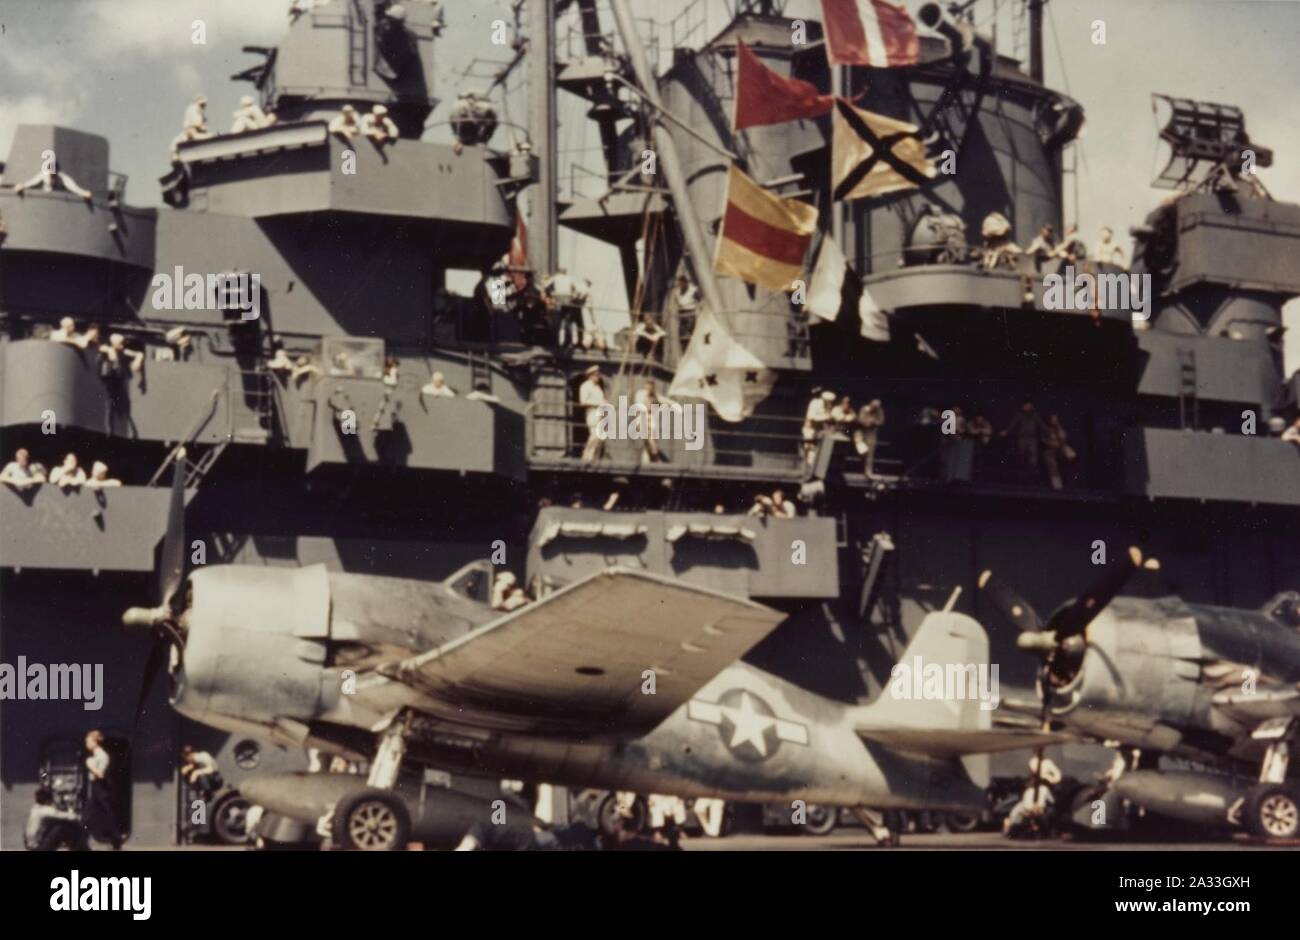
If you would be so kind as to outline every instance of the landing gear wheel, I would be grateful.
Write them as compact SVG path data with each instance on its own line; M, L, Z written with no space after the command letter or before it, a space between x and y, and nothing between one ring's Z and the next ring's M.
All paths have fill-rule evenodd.
M242 845L248 843L247 815L252 803L237 792L232 792L220 798L212 809L212 833L221 844L230 845Z
M1253 788L1248 792L1244 809L1245 822L1249 830L1257 836L1275 839L1292 839L1300 835L1300 803L1295 792L1283 786L1272 784L1265 784Z
M600 801L597 811L597 820L599 829L605 836L612 836L619 832L640 833L644 831L649 819L648 805L642 797L638 796L631 802L631 816L624 816L620 810L617 794L611 792Z
M331 834L334 844L343 849L369 851L399 851L405 847L410 833L409 814L402 800L389 791L370 788L353 793L340 800L334 811L331 827Z
M838 808L819 804L806 804L806 822L803 827L804 833L811 836L822 836L827 835L835 829L838 823Z
M976 831L981 818L976 814L948 812L943 816L943 823L950 832L957 833L970 833Z

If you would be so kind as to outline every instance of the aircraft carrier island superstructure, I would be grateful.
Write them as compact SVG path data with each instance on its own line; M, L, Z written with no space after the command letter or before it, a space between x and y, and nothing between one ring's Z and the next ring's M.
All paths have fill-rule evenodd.
M1300 451L1275 431L1296 418L1300 384L1283 374L1281 305L1299 293L1300 210L1223 169L1249 144L1241 111L1172 99L1170 194L1123 246L1154 287L1146 320L1125 309L1057 309L1043 284L1066 260L987 266L969 260L989 216L1000 213L1022 243L1046 224L1065 230L1065 175L1083 107L1043 84L1040 42L1025 67L944 20L922 40L918 66L895 70L828 67L818 22L796 46L781 3L748 0L718 35L679 37L651 76L649 29L621 0L520 0L513 29L516 65L529 75L529 134L507 146L486 97L439 102L433 65L473 4L327 0L302 11L241 79L266 118L238 133L197 133L175 142L160 209L133 208L104 138L60 126L20 125L5 161L0 196L0 427L6 464L20 447L51 471L71 452L121 487L0 486L0 661L104 664L103 702L7 700L0 706L0 835L14 848L37 784L78 764L84 732L102 729L124 780L120 805L137 843L171 844L185 827L176 766L182 744L210 749L231 783L250 771L306 766L301 730L285 725L280 749L180 719L159 682L135 714L152 638L122 629L123 610L156 603L173 472L185 474L186 565L234 563L444 581L475 603L488 603L505 569L535 597L610 565L639 568L765 603L789 617L745 659L804 687L849 703L874 697L924 614L950 601L985 624L1004 684L1032 693L1036 665L976 589L984 568L1011 578L1040 611L1075 595L1098 555L1139 545L1162 561L1163 590L1203 603L1254 606L1300 583ZM874 199L833 199L831 115L731 131L741 43L768 69L847 96L857 108L908 122L942 102L931 129L956 156L954 173ZM774 193L818 207L818 239L834 237L873 303L822 323L791 297L711 271L733 164ZM710 413L702 448L665 438L654 461L641 441L611 441L592 458L578 388L596 370L612 403L653 381L665 396L709 306L771 388L738 422ZM605 347L560 342L551 310L545 335L517 300L560 269L590 279L582 257L559 258L560 225L617 248L631 312L657 316L666 335L647 343L631 316ZM591 191L560 192L555 107L566 94L587 100L605 158ZM886 416L871 476L849 439L805 437L807 405L825 389L858 405L879 398ZM1044 472L1027 476L1003 430L1027 402L1062 421L1072 454L1059 489ZM399 136L386 142L336 125L343 110L370 115L383 105ZM796 519L748 515L757 495L803 495ZM953 412L989 420L993 434L944 434ZM101 333L89 343L51 341L65 317ZM482 275L472 297L455 292L454 271ZM453 143L420 139L439 120L454 124ZM118 368L98 346L123 337ZM304 662L324 654L304 637ZM1124 270L1101 260L1093 275Z

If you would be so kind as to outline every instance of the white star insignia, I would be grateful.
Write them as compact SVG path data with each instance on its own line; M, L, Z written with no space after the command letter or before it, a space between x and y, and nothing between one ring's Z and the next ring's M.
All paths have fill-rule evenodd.
M748 692L743 692L741 698L741 704L739 708L723 706L720 710L733 725L733 733L729 747L734 749L747 740L761 756L767 757L767 747L765 733L775 722L774 718L760 713L755 710Z

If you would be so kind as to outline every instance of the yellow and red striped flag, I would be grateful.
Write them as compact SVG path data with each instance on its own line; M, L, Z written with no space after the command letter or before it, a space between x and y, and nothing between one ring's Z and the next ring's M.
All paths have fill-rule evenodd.
M804 272L804 259L817 226L818 210L807 203L773 195L733 165L729 171L726 208L716 250L714 268L719 274L730 275L773 291L787 291Z

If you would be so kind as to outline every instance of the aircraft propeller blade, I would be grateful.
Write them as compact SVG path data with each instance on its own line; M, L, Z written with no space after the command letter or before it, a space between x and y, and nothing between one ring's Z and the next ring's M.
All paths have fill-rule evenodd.
M1050 717L1051 697L1049 689L1049 668L1045 663L1039 670L1040 695L1042 701L1039 719L1040 730L1050 731ZM1041 746L1036 749L1032 770L1032 784L1034 791L1034 800L1040 799L1040 793L1042 785L1042 770L1045 751L1045 747Z
M132 727L138 727L148 697L167 662L172 648L176 650L179 662L183 665L185 644L184 635L169 621L161 619L155 623L156 637L146 662Z
M1018 594L1010 585L995 577L991 570L985 570L979 577L978 586L996 609L1022 632L1038 632L1044 629L1040 617L1031 605Z
M170 646L169 640L165 634L160 633L154 642L146 662L133 722L133 727L138 727L146 702L160 672L166 663Z
M186 450L182 447L176 451L173 463L173 476L166 531L159 559L159 602L161 606L177 613L175 602L177 593L184 578L185 558L184 504L185 470Z
M1092 621L1121 591L1136 571L1143 566L1143 557L1141 551L1135 547L1130 547L1124 559L1117 564L1109 565L1098 579L1070 605L1062 608L1053 614L1045 628L1055 634L1058 644L1064 640L1082 633Z

